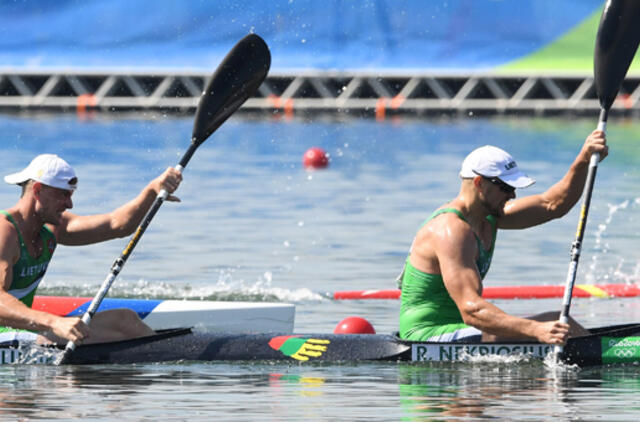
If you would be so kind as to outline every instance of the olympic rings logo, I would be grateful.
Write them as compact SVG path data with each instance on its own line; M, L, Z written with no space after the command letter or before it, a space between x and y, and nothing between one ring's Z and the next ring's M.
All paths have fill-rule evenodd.
M616 357L623 358L629 358L635 355L635 349L619 348L618 348L613 351L613 353Z

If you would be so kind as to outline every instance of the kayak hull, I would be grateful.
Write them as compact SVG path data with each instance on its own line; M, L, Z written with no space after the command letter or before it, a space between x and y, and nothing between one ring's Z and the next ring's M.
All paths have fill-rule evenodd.
M170 331L145 338L114 343L79 346L70 358L68 364L124 364L175 361L285 361L293 363L385 361L442 362L464 361L478 357L527 355L533 359L543 359L554 349L551 345L529 342L487 343L470 344L452 343L435 343L404 341L393 335L279 334L261 333L257 334L201 333L187 329ZM640 324L629 324L592 329L592 335L570 339L561 358L565 363L586 366L640 362Z

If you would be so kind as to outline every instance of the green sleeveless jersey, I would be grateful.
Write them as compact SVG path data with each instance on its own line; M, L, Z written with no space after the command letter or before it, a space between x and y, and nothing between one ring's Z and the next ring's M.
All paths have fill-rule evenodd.
M463 322L461 315L455 303L447 291L441 274L428 274L413 267L408 256L402 277L401 304L399 323L400 338L423 341L433 337L467 327ZM493 238L489 249L485 250L480 240L476 234L477 245L479 253L476 264L482 280L489 270L494 248L497 228L497 220L493 215L486 218L491 224L493 232ZM452 208L444 208L435 212L424 222L422 226L437 216L444 213L454 213L465 222L466 220L459 210Z
M14 226L18 234L20 246L20 257L13 267L13 273L12 282L8 292L26 305L31 308L36 290L44 275L51 259L57 243L54 234L44 225L40 232L40 236L42 243L42 252L39 257L33 258L30 254L25 244L21 233L17 225L9 213L5 211L0 211Z

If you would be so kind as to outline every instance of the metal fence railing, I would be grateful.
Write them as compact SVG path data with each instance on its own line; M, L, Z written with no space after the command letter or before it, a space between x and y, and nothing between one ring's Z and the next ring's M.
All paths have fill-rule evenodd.
M502 114L531 115L569 113L576 114L597 112L599 108L592 77L588 75L490 74L378 74L371 72L309 72L301 74L271 73L256 94L245 103L240 112L261 112L288 116L323 113L333 114L340 113L355 116L374 116L378 118L395 115L486 114ZM94 111L108 112L153 110L167 112L188 113L194 110L209 74L200 73L126 72L76 72L0 71L0 111ZM627 77L612 110L612 114L630 114L638 111L640 77Z

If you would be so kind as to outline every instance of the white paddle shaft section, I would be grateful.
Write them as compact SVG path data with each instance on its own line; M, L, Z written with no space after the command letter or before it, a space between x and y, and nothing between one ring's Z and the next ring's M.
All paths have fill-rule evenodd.
M599 121L598 125L597 126L597 130L599 130L606 133L607 121Z

